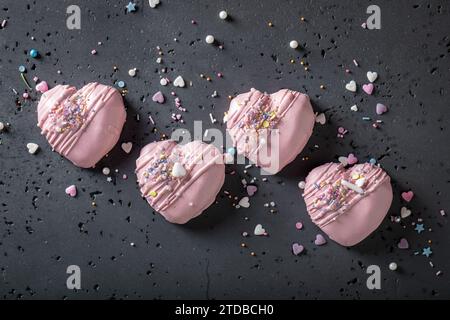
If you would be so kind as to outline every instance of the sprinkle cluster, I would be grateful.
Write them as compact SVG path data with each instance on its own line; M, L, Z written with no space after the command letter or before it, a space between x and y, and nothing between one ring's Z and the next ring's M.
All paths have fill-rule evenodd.
M347 196L351 192L355 192L342 184L342 180L347 181L356 186L362 187L365 182L364 174L368 172L354 172L350 177L346 177L345 173L341 173L339 177L336 181L330 183L325 181L320 182L320 184L316 183L313 185L319 190L325 187L325 192L324 192L318 196L313 205L314 208L326 208L335 211L346 205L345 201Z
M179 180L182 176L177 175L173 172L175 164L180 162L180 159L186 158L183 152L180 150L173 152L169 155L163 149L159 154L151 163L142 176L148 181L150 179L155 182L160 182L164 184L167 188L171 189L169 183L175 180ZM152 197L156 197L158 193L152 189L148 195ZM188 160L191 156L187 156Z
M259 100L257 104L257 108L252 108L245 116L243 120L239 124L239 128L243 128L249 130L254 130L257 132L262 129L273 129L276 124L280 120L277 116L278 107L272 108L270 102L270 98L268 94L264 93L260 100Z
M172 168L174 164L173 158L168 156L163 150L155 160L153 160L149 167L145 170L144 177L147 179L152 179L158 182L164 181L169 181L173 179L171 175Z
M59 133L64 132L68 130L76 130L80 128L83 124L87 118L89 111L85 98L81 94L77 94L76 96L68 98L58 105L52 108L50 112L49 116L51 120L55 131Z

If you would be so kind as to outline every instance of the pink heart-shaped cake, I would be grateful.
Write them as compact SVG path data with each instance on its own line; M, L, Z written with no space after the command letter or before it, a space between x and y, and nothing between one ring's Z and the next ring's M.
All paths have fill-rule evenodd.
M169 222L182 224L199 215L213 203L224 182L225 176L225 168L222 154L217 148L210 144L206 144L200 141L194 141L181 146L172 140L166 141L154 142L147 145L141 150L140 155L136 162L136 171L138 182L142 195L153 208L165 217Z
M367 237L379 226L389 210L393 196L390 178L380 167L367 163L355 165L347 169L343 164L329 163L313 169L307 177L303 196L306 204L307 210L313 222L323 230L331 239L344 246L353 246Z
M307 95L288 89L284 89L272 94L263 93L253 88L248 92L237 96L231 101L230 108L223 119L227 124L227 129L239 154L243 155L269 173L274 174L278 172L295 158L304 148L312 133L315 122L315 115Z
M43 94L38 105L38 125L50 144L54 150L62 155L79 167L86 168L92 167L113 148L119 138L126 119L126 114L122 97L118 91L112 87L96 83L89 83L79 90L72 86L66 85L58 85Z

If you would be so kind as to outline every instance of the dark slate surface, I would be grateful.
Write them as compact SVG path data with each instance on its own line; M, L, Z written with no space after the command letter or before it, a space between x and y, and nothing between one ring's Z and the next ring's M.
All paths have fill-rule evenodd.
M6 27L0 30L0 121L12 124L8 132L0 133L0 297L8 299L53 298L201 298L274 298L293 299L340 298L449 298L449 239L448 218L438 213L443 209L449 211L449 105L450 11L447 1L377 1L382 13L382 30L362 29L369 1L341 1L209 1L163 0L158 9L151 9L146 1L139 1L137 12L126 14L126 1L25 1L1 0L0 21L7 19ZM209 113L220 119L228 107L228 96L248 90L252 87L269 92L285 87L309 93L316 111L325 113L328 120L324 126L318 125L303 154L279 174L257 182L259 190L251 199L251 208L237 210L223 192L203 216L184 226L171 225L154 212L139 195L133 173L135 160L141 147L178 127L192 129L194 120L202 120L204 128L213 127L225 130L221 123L210 125ZM416 195L408 206L414 214L400 223L391 222L388 216L376 232L358 246L348 249L329 241L325 246L317 247L312 242L319 231L308 218L298 184L313 167L354 152L363 161L375 156L392 178L395 195L389 215L398 215L403 202L400 192L412 189ZM93 170L81 170L52 151L36 126L36 107L39 95L31 91L32 100L24 101L20 95L26 90L17 70L20 64L26 65L29 82L35 75L51 84L67 83L79 86L91 81L114 85L115 80L124 80L130 92L125 96L128 118L120 142L132 141L135 146L128 156L118 146ZM170 86L161 88L168 101L163 105L156 105L150 98L159 88L159 69L168 68L167 76L172 79L180 73L193 87L175 90L189 112L184 114L185 124L173 123L169 116L175 110ZM379 73L374 96L368 96L359 89L356 95L346 91L343 85L352 79L365 84L368 69ZM235 175L228 174L223 189L240 198L246 194L240 180L246 176L243 166L237 166ZM66 268L74 263L82 269L82 289L74 293L66 288ZM371 291L366 288L366 267L373 264L380 265L382 274L382 289ZM82 10L81 30L67 30L66 25L66 7L77 3ZM270 237L242 237L243 230L251 233L258 222L268 230ZM77 184L79 195L73 199L64 194L64 188L71 184ZM305 254L294 256L290 251L293 241L306 246ZM203 42L208 33L225 45L223 50ZM104 165L119 171L109 183L101 172ZM377 118L374 109L378 101L389 106L389 112ZM42 149L35 155L28 155L25 144L36 141ZM411 224L422 217L426 230L418 236ZM361 116L367 116L385 121L377 130ZM411 249L399 250L396 244L401 237L408 239ZM218 19L218 12L225 8L233 18L226 22ZM32 48L38 49L43 56L35 61L26 54ZM294 52L288 44L291 39L298 39L303 49ZM335 136L340 125L350 130L343 140ZM420 255L429 240L433 253L430 258ZM158 44L164 53L162 66L156 63ZM147 118L150 113L156 121L158 132L154 132ZM264 203L275 201L277 213L271 213ZM131 79L126 72L133 67L138 68L138 75ZM398 272L389 271L388 266L394 260L399 266ZM307 73L300 64L300 58L308 63L310 69ZM304 229L300 232L294 227L297 221L303 221ZM356 102L361 110L356 114L349 109ZM211 83L199 77L201 73L212 77ZM254 167L247 174L261 178ZM221 97L210 98L215 89ZM214 75L223 72L222 80Z

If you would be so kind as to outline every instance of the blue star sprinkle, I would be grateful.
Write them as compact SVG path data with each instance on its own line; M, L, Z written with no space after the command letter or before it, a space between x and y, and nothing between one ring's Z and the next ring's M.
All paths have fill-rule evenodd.
M424 255L428 258L432 253L432 251L430 247L425 247L427 248L423 248L422 256L423 255Z
M415 231L417 231L418 235L419 234L425 230L424 228L424 224L416 224Z
M136 4L132 2L129 2L127 6L126 5L127 11L128 13L136 11Z

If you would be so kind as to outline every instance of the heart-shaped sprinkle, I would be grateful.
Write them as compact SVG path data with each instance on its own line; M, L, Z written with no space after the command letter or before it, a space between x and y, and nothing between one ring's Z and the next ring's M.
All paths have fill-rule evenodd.
M121 146L122 150L126 153L129 154L131 151L133 145L132 142L128 142L126 143L122 143Z
M377 72L368 71L367 73L367 77L370 82L372 83L376 80L378 76Z
M411 210L407 209L409 208L403 207L402 207L400 211L401 218L406 218L411 215Z
M407 249L409 248L409 244L407 240L408 239L403 238L401 239L400 240L397 246L398 246L399 249Z
M246 188L247 193L249 196L253 196L256 192L258 190L257 186L253 185L248 185Z
M414 193L411 191L407 191L409 192L403 192L401 195L401 196L406 202L410 202L414 196Z
M246 208L250 207L249 198L250 197L244 197L238 202L240 203L238 203L240 207L242 207Z
M358 160L356 156L353 155L355 154L350 153L347 157L347 161L349 165L352 165L358 162Z
M155 8L160 2L160 0L149 0L149 5L151 8Z
M184 167L181 163L177 162L175 162L172 168L171 175L176 178L182 177L186 175L186 171Z
M356 112L358 111L358 109L357 105L354 105L350 107L350 110Z
M261 224L257 224L255 227L254 231L254 235L258 236L265 235L267 234L265 229L263 228Z
M160 91L156 92L152 97L152 99L153 101L161 104L164 103L165 99L165 98L162 92Z
M73 197L75 197L77 194L77 190L75 185L71 185L69 186L65 189L65 193L70 196Z
M295 225L295 226L297 230L301 230L303 228L303 224L301 222L297 222Z
M315 118L316 123L321 123L319 124L324 125L326 122L326 118L324 113L321 113L316 115L316 120Z
M327 243L326 239L320 234L317 234L314 242L315 244L315 245L319 246L323 245Z
M27 143L26 148L27 146L28 151L30 154L34 154L38 151L39 147L36 143Z
M371 95L374 89L374 85L371 83L367 84L364 84L362 88L363 88L363 91L367 93L369 95Z
M348 164L348 160L347 157L343 156L340 156L338 159L339 162L345 166L349 165Z
M48 85L46 81L41 81L40 83L36 85L36 90L39 92L43 93L49 90Z
M345 87L348 91L355 92L356 92L357 87L356 86L356 82L353 80L350 81L350 82L345 85Z
M365 178L360 178L356 180L355 183L356 186L360 187L364 186L365 182Z
M298 255L303 252L304 248L303 246L297 243L294 243L292 246L292 251L294 255Z
M177 87L181 87L181 88L185 86L185 82L183 78L181 77L183 76L179 76L174 80L173 85Z
M376 112L379 116L380 115L388 111L387 107L383 104L379 103L377 103L376 108Z

